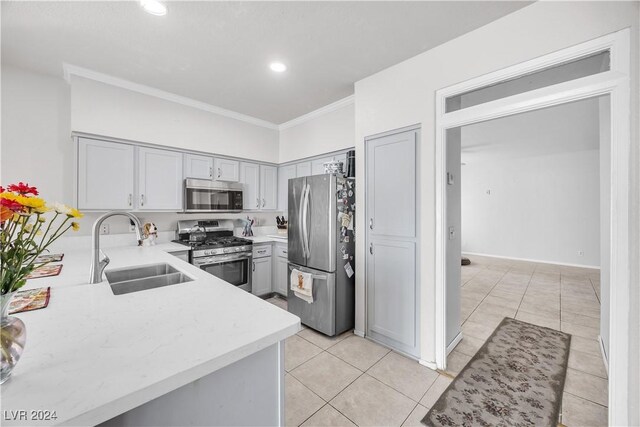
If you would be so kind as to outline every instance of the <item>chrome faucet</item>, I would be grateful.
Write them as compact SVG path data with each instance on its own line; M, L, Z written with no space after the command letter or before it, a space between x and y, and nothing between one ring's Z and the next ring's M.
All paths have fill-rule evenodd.
M105 268L111 260L100 250L99 239L101 225L107 218L118 215L122 215L128 217L135 225L135 231L139 246L143 239L141 231L142 226L138 218L129 212L116 211L108 212L101 216L94 222L92 232L92 258L90 270L90 284L99 283L102 281L102 274ZM100 259L103 254L104 258Z

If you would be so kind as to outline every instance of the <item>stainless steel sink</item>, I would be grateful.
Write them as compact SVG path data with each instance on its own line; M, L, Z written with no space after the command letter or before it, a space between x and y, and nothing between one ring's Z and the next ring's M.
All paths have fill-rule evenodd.
M140 266L116 269L105 271L105 274L114 295L119 295L187 282L192 281L192 279L183 273L166 263L160 263Z

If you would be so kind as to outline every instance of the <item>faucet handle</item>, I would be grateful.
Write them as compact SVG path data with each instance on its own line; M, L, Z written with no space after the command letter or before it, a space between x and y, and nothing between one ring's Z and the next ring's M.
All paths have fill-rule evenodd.
M100 276L101 277L103 272L106 267L110 262L110 258L101 250L100 249L100 254L101 258L99 262L99 266Z

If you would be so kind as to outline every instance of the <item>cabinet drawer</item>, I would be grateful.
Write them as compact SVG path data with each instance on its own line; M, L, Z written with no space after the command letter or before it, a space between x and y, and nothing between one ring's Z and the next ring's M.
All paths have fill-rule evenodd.
M254 259L259 258L271 256L272 252L272 250L271 245L261 245L257 246L253 246L253 257Z
M288 253L287 255L288 250L287 246L282 246L278 245L280 246L276 246L276 253L278 257L288 258Z

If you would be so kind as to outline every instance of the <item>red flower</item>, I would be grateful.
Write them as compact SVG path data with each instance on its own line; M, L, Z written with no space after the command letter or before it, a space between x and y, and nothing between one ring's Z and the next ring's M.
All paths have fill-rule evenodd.
M38 194L37 188L29 186L28 183L19 182L16 186L16 184L12 184L7 187L8 190L14 192L18 193L22 195L33 194L31 195L37 196Z
M4 187L0 186L0 193L3 193L5 191Z
M16 212L20 212L24 210L24 206L21 204L13 200L3 198L1 199L0 200L0 206L4 207L12 211Z

